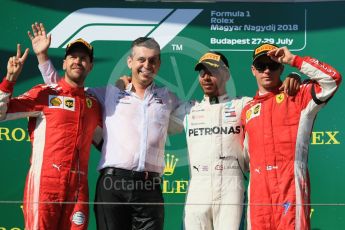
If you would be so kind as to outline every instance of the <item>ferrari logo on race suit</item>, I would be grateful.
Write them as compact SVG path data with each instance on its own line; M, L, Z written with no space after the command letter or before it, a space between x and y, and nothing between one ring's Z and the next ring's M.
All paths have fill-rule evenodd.
M279 104L283 101L285 97L284 93L280 93L282 94L278 94L276 97L276 102Z
M261 109L261 103L260 103L258 104L257 104L253 106L248 110L247 109L246 116L246 122L247 122L251 119L256 117L260 115Z
M89 109L92 107L92 100L90 98L86 98L86 104Z

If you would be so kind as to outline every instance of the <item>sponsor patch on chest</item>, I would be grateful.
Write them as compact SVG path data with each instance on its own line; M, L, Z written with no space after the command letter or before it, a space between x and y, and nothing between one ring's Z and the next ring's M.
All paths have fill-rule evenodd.
M119 92L119 94L117 94L115 98L116 104L131 104L131 96L128 92L124 91L120 91L122 92Z
M156 91L153 95L153 99L155 103L159 104L163 104L163 99Z
M71 97L62 96L54 95L49 95L49 108L56 108L68 110L73 111L75 111L75 98Z
M162 104L163 104L163 99L160 97L157 96L155 97L154 98L155 103Z
M247 122L252 119L256 117L260 116L261 108L261 103L257 103L259 104L256 104L249 109L247 110L246 115L246 122Z
M220 126L216 126L212 127L204 127L194 128L188 129L188 136L204 136L215 135L222 134L220 135L239 134L241 131L241 127L239 126L226 126L224 127Z
M236 109L235 111L235 106L225 106L223 110L223 119L225 123L232 121L234 121L234 120L237 116Z

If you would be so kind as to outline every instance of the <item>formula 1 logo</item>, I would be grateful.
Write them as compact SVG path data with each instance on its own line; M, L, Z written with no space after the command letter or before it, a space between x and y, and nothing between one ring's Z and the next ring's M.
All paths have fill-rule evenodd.
M162 48L166 45L194 19L198 15L202 12L202 9L163 9L141 8L84 8L73 12L58 24L50 33L52 36L51 48L65 47L70 42L81 37L90 43L94 41L132 41L139 37L154 37Z

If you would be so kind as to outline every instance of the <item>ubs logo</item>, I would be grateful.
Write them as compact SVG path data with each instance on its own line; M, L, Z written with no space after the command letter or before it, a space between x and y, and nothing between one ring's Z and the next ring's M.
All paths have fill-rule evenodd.
M65 102L65 106L69 108L73 108L74 104L74 101L69 99L68 98Z

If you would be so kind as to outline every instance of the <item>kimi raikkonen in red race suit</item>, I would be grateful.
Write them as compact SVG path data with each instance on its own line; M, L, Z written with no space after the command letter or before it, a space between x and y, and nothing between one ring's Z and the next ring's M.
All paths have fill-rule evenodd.
M15 84L4 79L0 86L1 120L8 120L29 117L28 129L32 145L31 166L27 176L24 194L24 204L23 208L26 230L49 229L75 229L82 230L87 229L89 208L87 203L89 199L88 190L88 164L90 148L94 131L101 122L101 107L95 98L85 92L83 87L73 88L62 79L57 85L38 85L19 97L10 99Z
M296 56L292 65L297 68L311 79L302 85L296 96L289 96L281 92L269 93L262 95L257 94L254 98L244 109L242 113L242 121L246 138L245 145L248 149L250 164L249 203L248 214L248 229L283 230L293 229L300 230L310 229L310 206L305 204L310 204L310 190L308 170L308 146L313 126L317 113L335 93L341 81L341 75L332 67L313 58Z

